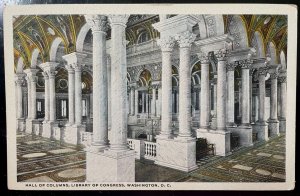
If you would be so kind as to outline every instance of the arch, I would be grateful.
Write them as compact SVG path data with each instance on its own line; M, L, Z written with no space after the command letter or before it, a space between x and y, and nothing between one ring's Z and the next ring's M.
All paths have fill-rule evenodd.
M137 40L137 44L139 44L149 41L151 38L149 32L145 29L141 30L141 31L138 36Z
M31 58L31 68L36 68L36 67L38 63L38 57L40 52L39 49L35 48L32 53Z
M282 66L282 69L285 70L287 68L286 59L285 53L282 51L280 53L280 62Z
M216 32L216 36L218 36L223 35L225 31L224 26L225 28L223 17L223 15L214 15L215 19Z
M24 61L22 57L19 57L17 64L16 71L16 73L23 73L24 63Z
M142 67L137 73L136 78L137 76L136 81L139 81L139 79L144 71L145 71L149 72L151 80L153 75L154 75L151 69L147 69L150 67L144 68L146 67Z
M252 48L253 46L256 50L256 56L259 57L265 57L265 51L264 44L261 32L257 31L254 34L253 38L252 38L251 42Z
M127 71L127 81L130 83L132 80L130 75Z
M56 60L56 56L58 49L59 46L62 42L63 41L62 38L58 37L56 37L53 41L51 45L51 47L49 53L49 59L51 62L55 62Z
M277 64L277 56L275 44L273 42L269 42L268 45L268 56L269 54L271 59L270 63L273 64Z
M238 15L234 15L230 17L228 23L229 21L228 30L229 34L231 34L234 38L233 45L233 49L240 48L247 48L248 46L248 40L246 24L242 17Z
M81 28L78 34L76 44L76 51L81 52L83 52L83 47L85 39L87 34L90 29L89 25L86 22Z

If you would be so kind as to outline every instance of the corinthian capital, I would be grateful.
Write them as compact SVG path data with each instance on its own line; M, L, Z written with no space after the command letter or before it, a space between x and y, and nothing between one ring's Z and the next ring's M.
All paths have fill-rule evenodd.
M192 44L196 38L196 35L188 31L186 31L182 33L176 35L175 38L179 44L180 47L191 47Z
M239 63L242 69L247 69L251 68L252 63L253 65L253 60L247 59L245 60L243 60L239 61Z
M160 38L157 42L157 43L161 48L162 51L170 51L168 52L172 51L175 43L175 39L173 37L169 36L168 37L162 38Z
M103 15L85 15L85 17L86 21L91 28L92 30L92 32L100 32L98 31L106 32L108 28L107 17Z
M267 68L265 67L260 67L258 70L258 75L262 75L266 76L267 72Z
M216 52L215 51L215 55L219 62L220 61L226 61L229 53L228 52L226 49L222 49L220 50Z
M108 15L108 20L111 25L115 25L114 24L126 26L126 24L130 15L126 14L121 14L123 15L119 14L121 15Z
M235 61L234 63L226 63L226 67L227 71L234 71L236 66L236 65Z
M209 64L209 59L208 54L201 52L199 53L197 53L197 55L202 65L203 64Z
M278 77L278 81L281 83L286 83L286 78L287 80L286 76L280 76L282 77Z

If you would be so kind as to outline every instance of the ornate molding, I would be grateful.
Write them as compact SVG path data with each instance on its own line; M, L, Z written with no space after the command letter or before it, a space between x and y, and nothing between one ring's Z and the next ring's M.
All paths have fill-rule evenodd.
M185 32L175 35L175 38L181 48L190 48L192 44L195 40L196 39L196 35L188 31L185 31Z
M287 77L285 76L282 76L278 77L279 84L280 83L286 83L286 81Z
M119 25L126 26L126 24L130 15L126 14L121 14L123 15L108 15L108 20L111 26L112 25Z
M157 39L157 45L160 46L162 51L165 52L170 52L172 51L175 44L175 38L170 36L164 38L160 38L158 41Z
M91 29L93 33L96 32L102 32L106 33L106 32L108 29L108 24L107 17L103 15L85 15L86 22L87 22Z
M226 66L227 72L230 71L234 71L236 66L239 64L236 62L232 63L228 63L227 61Z
M271 80L276 79L277 79L279 75L277 71L276 72L270 73L270 78Z
M262 75L266 76L266 75L268 71L267 67L260 67L257 72L259 74L257 75Z
M197 53L199 59L201 64L209 64L210 62L208 54L206 54L202 52L201 53Z
M247 59L245 60L243 60L239 61L239 65L240 65L242 69L250 69L252 64L253 64L253 60Z
M215 55L219 62L220 61L226 61L229 54L228 50L224 49L222 49L218 50L216 53L215 51Z

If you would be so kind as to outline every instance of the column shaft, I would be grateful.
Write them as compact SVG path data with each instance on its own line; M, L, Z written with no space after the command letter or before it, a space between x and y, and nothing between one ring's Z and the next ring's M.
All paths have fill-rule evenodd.
M75 81L74 74L74 70L73 68L69 68L68 71L68 94L69 98L68 102L69 110L69 125L73 125L75 121L74 111L75 105L74 101L75 97L75 85L74 87Z
M135 110L134 112L135 108L135 91L134 87L131 87L130 94L130 114L133 115L135 114Z
M54 122L56 119L56 104L55 87L55 74L56 74L55 72L51 72L49 75L49 98L50 114L50 122Z
M281 82L280 86L281 90L281 111L280 116L282 119L286 119L286 82L284 81L285 82Z
M265 74L260 74L259 77L259 108L258 119L260 123L264 123L266 122L265 115L265 97L266 93L265 86Z
M201 65L201 90L200 95L201 93L200 104L201 104L200 111L200 128L208 128L209 124L209 118L210 114L209 107L210 102L209 99L210 95L208 94L210 93L209 86L209 66L208 61L204 62L202 60Z
M180 47L180 59L179 76L180 80L179 81L179 136L182 137L191 137L191 81L190 60L190 47Z
M75 67L75 122L77 126L81 125L82 121L82 90L81 73L81 68L77 67L76 69Z
M45 116L44 120L45 122L49 121L49 78L46 72L43 72L43 74L45 82L45 92L44 97L45 103L44 108L45 106Z
M270 105L271 103L270 112L270 119L275 120L277 120L277 77L272 79L271 80L271 90Z
M139 107L138 100L138 91L139 90L135 89L135 100L134 98L135 104L134 103L135 108L134 115L137 115L138 113L138 105Z
M111 140L110 138L111 146L111 150L123 150L127 149L127 125L126 102L127 88L126 75L127 71L126 52L126 46L125 33L126 23L128 19L129 15L118 15L116 16L110 16L111 28L111 44L112 50L111 59L112 63L111 68L111 100L113 104L111 106L111 113L113 122L111 126Z
M151 109L152 107L151 111L153 117L154 116L156 115L156 88L153 88L152 91L152 106Z
M225 60L221 59L218 59L218 67L217 90L217 130L224 130L226 127L226 69Z
M227 91L228 95L227 104L227 121L229 126L235 125L234 124L234 65L230 65L228 66L227 77Z
M247 67L242 68L242 121L242 125L249 126L250 122L250 103L249 86L249 68Z

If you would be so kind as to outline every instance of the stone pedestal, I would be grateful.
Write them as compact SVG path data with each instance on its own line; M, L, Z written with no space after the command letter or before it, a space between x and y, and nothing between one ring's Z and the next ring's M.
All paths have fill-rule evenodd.
M258 122L257 123L252 125L253 133L257 133L257 137L258 141L267 141L269 140L268 133L268 125L266 123Z
M208 143L210 144L214 144L215 146L215 154L219 156L226 156L230 154L231 154L230 149L230 131L224 131L212 130L206 129L208 130L202 129L198 129L196 133L197 133L197 138L206 138Z
M157 154L155 164L175 169L187 172L189 172L198 168L196 164L196 139L194 138L183 138L177 137L179 138L171 139L157 138L156 142L157 146Z
M81 134L79 133L84 132L85 132L86 128L84 125L79 125L81 126L75 125L70 125L66 126L64 134L63 141L67 143L76 145L80 144L81 138L80 139Z
M26 127L25 131L26 130L25 132L30 134L39 135L40 135L39 122L38 120L34 119L26 119Z
M253 130L251 126L246 125L242 125L236 128L234 133L239 136L239 142L240 146L247 147L248 147L253 145L253 141L252 136Z
M279 122L279 132L281 133L285 133L286 131L286 120L284 119L280 119Z
M86 161L88 166L86 169L86 182L135 182L135 154L133 150L115 151L109 150L105 150L101 152L95 152L91 147L86 150Z
M17 131L21 132L25 132L26 128L25 119L24 118L21 118L17 119Z
M281 135L279 133L279 121L277 120L269 119L268 122L268 128L270 132L270 137L273 137Z
M42 137L50 138L51 139L55 139L55 138L56 137L57 139L57 131L56 132L55 136L56 134L56 136L54 137L54 128L57 128L58 127L58 123L57 122L53 122L47 121L49 122L43 122L43 126Z

